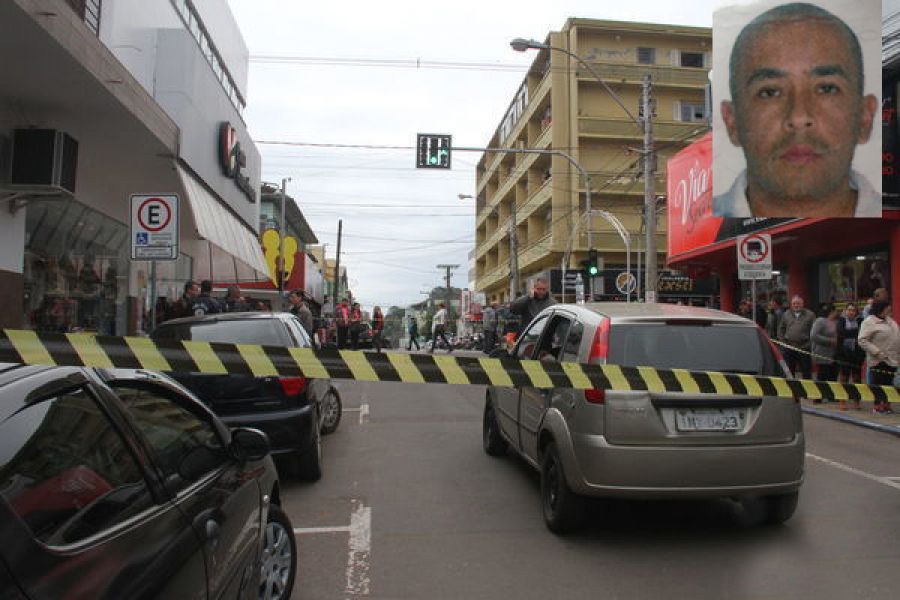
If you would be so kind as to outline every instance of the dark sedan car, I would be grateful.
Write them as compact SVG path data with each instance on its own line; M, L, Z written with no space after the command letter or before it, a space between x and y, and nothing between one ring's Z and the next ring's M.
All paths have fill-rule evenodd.
M294 458L297 472L303 479L318 480L323 472L321 434L334 432L340 420L342 409L340 396L329 379L311 379L300 376L299 369L295 377L257 377L239 374L217 375L193 373L177 373L173 377L203 400L228 426L246 426L260 429L269 436L273 454L291 454ZM192 341L251 344L303 348L313 347L298 318L288 313L239 312L176 319L165 322L154 330L150 337L159 342Z
M296 571L296 546L291 523L279 507L279 484L264 433L250 429L229 430L204 405L168 377L139 370L99 370L69 367L34 367L0 364L0 563L0 598L182 598L289 598Z

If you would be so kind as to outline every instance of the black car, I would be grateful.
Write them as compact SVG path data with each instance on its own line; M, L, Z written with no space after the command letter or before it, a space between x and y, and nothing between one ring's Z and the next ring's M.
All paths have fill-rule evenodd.
M321 435L333 432L341 419L342 407L340 396L329 379L312 379L301 377L298 369L296 377L257 377L237 374L219 375L181 372L173 377L198 396L229 426L246 426L260 429L269 436L273 454L293 455L297 472L303 479L318 480L323 473ZM312 343L297 317L289 313L244 312L217 314L166 321L152 332L151 338L161 343L184 340L265 345L311 349Z
M42 367L0 364L0 564L0 598L289 598L296 571L296 544L291 523L279 507L279 482L264 433L246 428L230 430L189 392L165 376L138 370L99 370L71 367Z

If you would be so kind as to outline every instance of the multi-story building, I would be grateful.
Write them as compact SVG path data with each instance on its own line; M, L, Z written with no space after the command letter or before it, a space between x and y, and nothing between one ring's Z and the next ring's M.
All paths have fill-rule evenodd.
M641 179L642 127L639 123L642 80L650 74L655 102L653 126L659 165L707 128L706 95L711 48L711 29L703 28L571 18L559 32L550 32L545 41L551 48L540 49L489 143L489 148L538 149L547 153L486 152L477 166L476 288L486 294L486 301L506 301L535 277L546 276L556 297L561 293L559 272L564 256L569 255L568 268L575 268L588 256L588 236L604 261L604 275L623 271L627 262L623 238L597 210L609 211L630 232L633 274L638 275L638 256L643 250L644 183ZM589 174L593 216L587 224L585 180L565 157L552 151L569 153ZM594 76L569 55L553 48L562 48L588 62L636 119L634 121ZM608 284L609 278L597 277L593 284L596 298L610 298L619 293ZM511 257L516 257L521 288L511 290ZM665 196L664 173L658 173L652 184L657 197ZM665 224L660 222L655 236L658 250L665 249ZM664 254L660 252L657 263L663 264Z
M153 296L178 297L187 279L249 282L270 280L258 237L261 158L242 118L247 92L249 53L226 0L5 0L0 5L0 213L0 326L59 331L87 330L110 334L133 334L147 329ZM174 228L169 240L179 239L166 260L146 261L150 253L133 251L147 240L130 232L133 215L130 197L166 196L151 216Z

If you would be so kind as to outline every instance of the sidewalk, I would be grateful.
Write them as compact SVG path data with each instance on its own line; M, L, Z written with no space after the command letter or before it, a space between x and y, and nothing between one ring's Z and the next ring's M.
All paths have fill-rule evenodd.
M810 400L802 399L802 409L805 413L850 423L859 426L900 436L900 406L896 403L891 403L891 408L897 412L893 414L873 414L873 402L862 402L859 410L852 409L852 402L847 402L848 410L841 412L838 401L817 404Z

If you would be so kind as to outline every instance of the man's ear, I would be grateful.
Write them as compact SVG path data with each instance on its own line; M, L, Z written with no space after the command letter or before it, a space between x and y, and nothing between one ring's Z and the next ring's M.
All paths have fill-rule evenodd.
M733 145L740 147L741 145L738 134L734 104L730 101L722 101L721 106L721 114L726 127L729 138Z
M874 122L878 109L878 101L875 95L871 94L864 97L862 103L860 119L860 129L857 144L865 144L870 138Z

